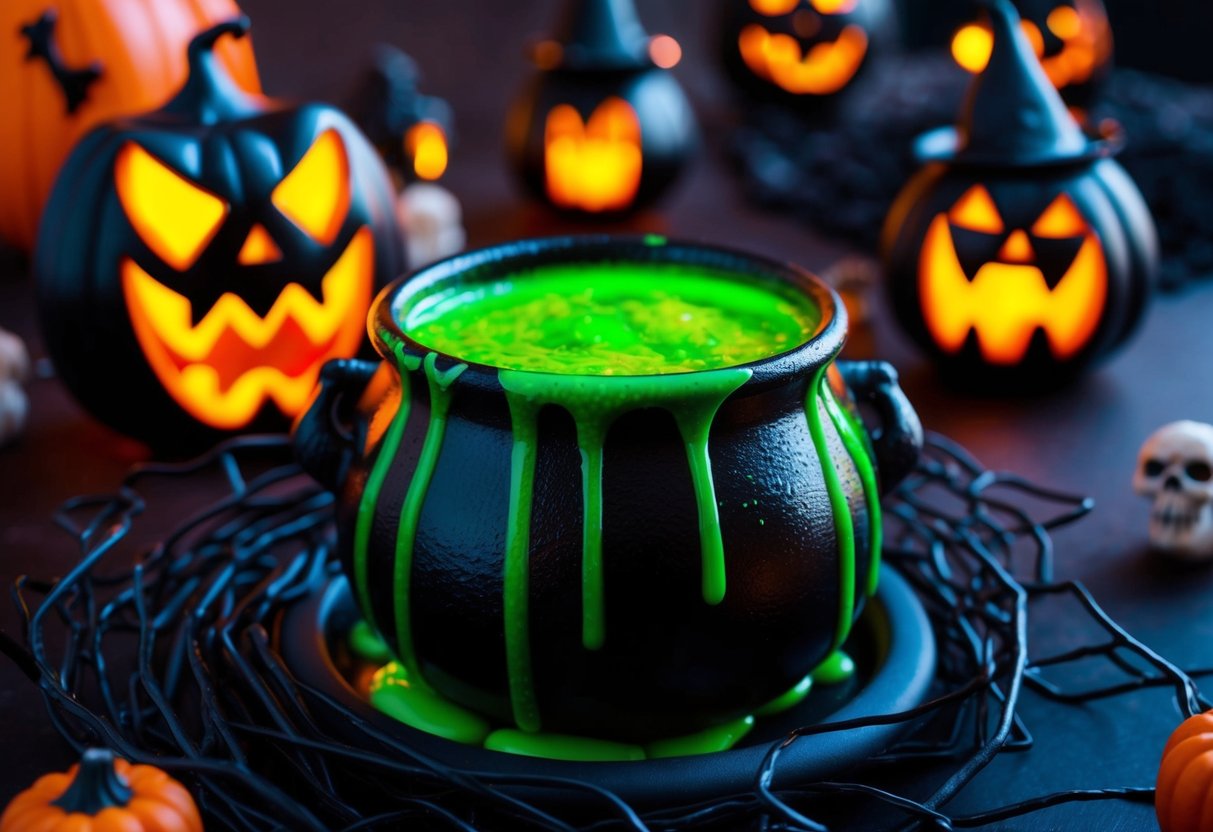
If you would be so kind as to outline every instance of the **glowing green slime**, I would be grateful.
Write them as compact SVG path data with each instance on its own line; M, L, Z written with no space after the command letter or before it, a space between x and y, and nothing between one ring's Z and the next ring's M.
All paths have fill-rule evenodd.
M811 338L820 320L820 313L808 298L789 288L747 280L705 268L670 264L584 263L547 266L493 282L452 287L417 298L403 315L403 328L421 344L459 359L505 369L589 376L626 376L685 373L741 365L793 349Z

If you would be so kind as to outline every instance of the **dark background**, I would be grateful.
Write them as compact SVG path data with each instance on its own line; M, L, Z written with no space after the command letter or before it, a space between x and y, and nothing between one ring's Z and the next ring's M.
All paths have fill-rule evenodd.
M1180 417L1213 421L1213 285L1198 282L1183 292L1158 298L1135 341L1083 382L1052 397L1029 400L976 399L945 391L879 308L874 326L852 339L852 356L875 355L895 361L926 425L966 444L990 467L1010 469L1051 485L1096 497L1095 515L1059 535L1059 577L1083 579L1114 616L1167 656L1185 665L1213 665L1213 569L1173 567L1146 552L1147 506L1129 487L1137 449L1150 430ZM445 184L462 200L472 246L568 229L521 198L503 161L502 126L508 104L528 73L524 47L551 26L560 4L555 1L403 0L246 0L265 90L281 97L344 100L376 40L397 44L415 56L425 71L424 91L446 97L455 108L459 136ZM689 176L657 213L642 216L628 227L733 245L821 270L846 252L845 247L788 218L748 207L722 153L735 104L715 65L714 4L698 0L638 0L648 30L676 35L686 51L678 71L704 123L705 149ZM30 430L22 442L0 452L0 583L25 572L41 576L60 574L75 559L70 540L50 524L52 511L71 494L110 490L142 450L88 420L53 379L30 383L33 411ZM1067 710L1029 700L1024 711L1037 738L1036 749L997 760L957 802L967 811L1060 789L1152 784L1161 747L1179 714L1165 694L1155 692ZM1135 64L1165 68L1190 78L1213 78L1207 45L1213 32L1213 3L1122 1L1112 4L1120 54ZM0 803L48 769L66 767L71 757L50 726L37 693L6 661L0 663ZM1002 827L1029 830L1144 830L1155 824L1149 807L1107 803L1051 811ZM25 264L11 254L0 254L0 325L28 338L34 355L41 355ZM1074 635L1067 611L1044 609L1035 616L1034 635L1042 651ZM923 24L954 4L907 0L905 30L918 42L931 41ZM0 625L12 632L17 621L7 603L0 603Z

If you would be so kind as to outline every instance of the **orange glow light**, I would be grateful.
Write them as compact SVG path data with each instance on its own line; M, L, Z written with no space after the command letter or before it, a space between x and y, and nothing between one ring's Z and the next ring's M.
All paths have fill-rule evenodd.
M667 69L673 68L681 61L682 51L680 44L672 37L668 35L656 35L649 41L649 52L651 60L660 68Z
M628 103L617 97L610 97L597 107L585 123L572 105L559 104L548 113L545 128L545 164L547 192L553 203L562 207L594 212L625 209L633 202L639 187L643 162L640 126L634 110Z
M861 66L868 49L868 38L862 27L852 24L845 26L834 42L817 43L804 54L798 41L790 35L770 32L760 25L750 24L741 31L738 42L740 53L745 63L754 74L775 84L788 93L826 95L839 91L849 83Z
M826 15L831 15L846 14L852 12L858 4L858 0L810 0L810 3L817 12Z
M749 0L750 7L755 11L766 16L779 16L791 13L799 4L801 0Z
M1022 27L1051 82L1058 89L1085 82L1110 55L1112 46L1111 32L1106 18L1099 9L1086 0L1078 0L1076 6L1058 6L1048 14L1046 26L1063 44L1056 54L1045 56L1044 39L1039 27L1031 21L1021 21ZM961 27L953 37L951 47L953 57L960 66L972 73L982 72L988 62L992 47L992 38L989 28L983 24L973 23Z
M981 185L975 185L963 194L952 207L949 213L952 223L967 229L989 234L1000 234L1004 229L1003 221L987 189Z
M932 339L945 351L955 353L962 349L971 330L975 333L982 357L991 364L1009 366L1019 363L1026 355L1037 328L1044 331L1053 355L1061 361L1072 357L1088 344L1097 329L1106 301L1107 284L1106 263L1098 238L1089 230L1071 266L1051 292L1039 268L1024 262L991 262L982 265L970 283L956 254L947 215L942 213L933 220L925 237L919 260L919 290L924 319ZM1004 248L1017 260L1024 261L1030 253L1031 244L1021 230L1015 231Z
M282 252L262 224L257 223L250 231L237 257L237 261L243 265L255 265L277 261L282 258Z
M288 283L264 318L257 316L239 296L226 292L196 325L192 323L192 301L151 277L129 258L121 263L121 281L135 336L153 372L170 396L199 422L226 431L245 427L270 400L285 414L293 417L305 405L318 377L320 367L327 359L353 355L361 342L372 292L374 245L369 228L361 228L321 283L323 301L319 304L300 284Z
M415 174L422 180L438 180L446 170L448 163L448 145L442 128L436 123L422 121L410 127L405 136L405 150L412 162Z
M130 223L140 237L158 257L178 271L184 271L191 266L217 233L228 213L228 206L225 201L194 184L158 160L134 142L128 142L120 150L115 161L115 183L119 200Z
M341 230L350 205L350 175L348 158L342 140L334 130L328 130L320 135L295 166L273 190L271 199L276 208L301 229L318 242L331 246Z

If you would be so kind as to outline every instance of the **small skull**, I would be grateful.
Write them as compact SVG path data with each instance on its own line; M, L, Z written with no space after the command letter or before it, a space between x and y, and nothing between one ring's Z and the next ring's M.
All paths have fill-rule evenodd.
M1213 425L1185 420L1163 426L1150 436L1142 446L1134 479L1135 491L1153 500L1148 538L1157 550L1189 560L1213 559Z

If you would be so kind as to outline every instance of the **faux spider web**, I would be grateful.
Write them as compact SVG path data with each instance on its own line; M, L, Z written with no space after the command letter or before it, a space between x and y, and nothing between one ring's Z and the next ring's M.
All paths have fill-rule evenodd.
M231 440L191 463L137 465L114 495L74 498L56 518L79 543L82 560L58 582L18 578L12 592L25 621L20 642L0 632L0 645L42 689L56 728L75 749L104 744L133 762L157 764L190 785L212 828L312 830L398 828L409 821L462 830L519 826L538 829L828 829L819 816L825 804L900 823L946 829L980 827L1067 802L1119 799L1152 802L1152 787L1065 790L971 815L949 814L951 800L1001 752L1029 749L1033 739L1017 712L1024 686L1065 706L1153 687L1169 687L1185 717L1210 707L1189 675L1131 636L1106 614L1079 583L1054 581L1051 531L1085 516L1092 502L1031 484L1020 477L986 471L962 449L940 436L930 436L918 468L886 501L886 559L908 579L927 611L939 649L935 696L910 711L804 726L770 746L749 792L643 814L594 783L572 779L461 770L439 763L371 726L331 697L293 678L270 636L283 609L319 591L335 574L332 500L296 468L285 436ZM890 723L914 725L903 740L845 782L790 782L780 776L780 754L810 736ZM1029 608L1042 599L1065 600L1101 637L1029 662ZM950 775L930 795L897 794L878 786L878 773L925 763L946 763ZM180 488L200 496L198 513L183 520L156 512L153 494ZM1076 688L1064 681L1070 668L1097 665L1101 683ZM353 727L362 739L355 744L334 737L323 728L336 717ZM581 809L569 808L569 794L580 795ZM147 528L152 542L135 540Z

